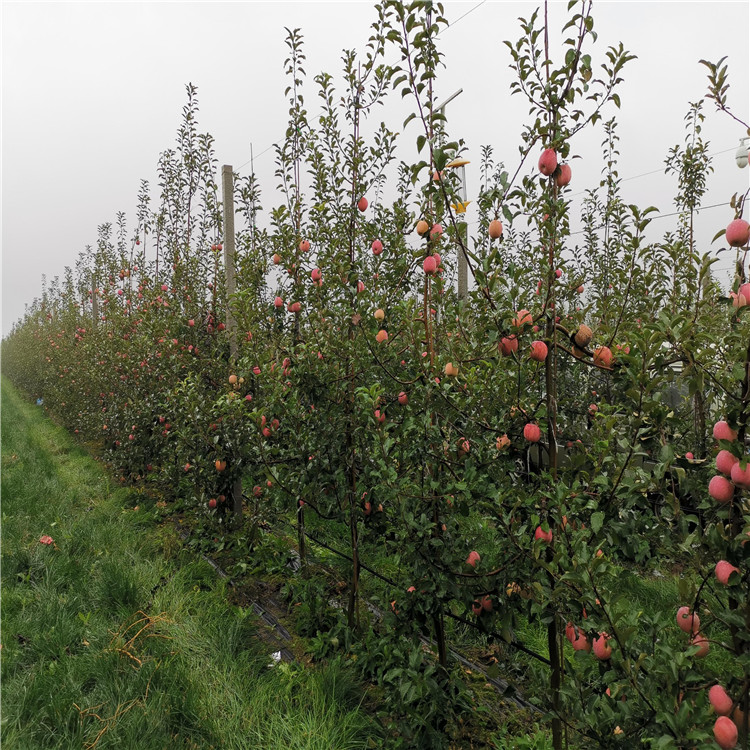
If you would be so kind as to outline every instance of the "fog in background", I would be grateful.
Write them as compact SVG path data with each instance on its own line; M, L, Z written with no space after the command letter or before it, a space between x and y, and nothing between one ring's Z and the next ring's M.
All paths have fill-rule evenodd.
M273 143L282 141L288 116L283 65L287 52L284 27L302 28L308 81L304 90L310 122L318 112L316 74L324 70L340 81L342 49L364 50L375 15L371 3L296 2L34 3L2 2L2 330L4 336L41 290L41 275L61 276L87 244L95 245L98 224L115 221L116 211L126 211L131 237L135 231L136 194L142 178L152 184L152 207L158 206L157 163L159 153L174 146L188 81L198 86L198 131L213 134L217 159L248 175L252 144L265 214L283 201L275 191ZM748 120L750 12L749 2L620 2L594 2L595 30L600 37L591 51L596 70L608 46L620 43L639 57L622 70L621 111L609 106L602 115L617 116L623 200L673 213L678 178L663 175L668 149L685 141L684 118L690 106L707 92L707 70L697 62L729 56L729 105L741 119ZM528 17L540 3L477 1L444 3L450 26L438 37L446 68L439 73L435 91L438 101L463 88L447 110L449 135L466 141L468 198L477 197L481 145L492 144L495 158L515 172L521 131L529 108L524 98L510 96L510 56L503 42L521 37L518 16ZM706 100L703 135L714 158L704 206L696 221L698 250L715 254L724 244L710 239L734 217L727 203L732 194L749 188L750 170L737 168L734 155L744 129ZM586 189L598 186L602 170L602 124L584 130L572 141L573 168L574 218ZM394 91L374 116L401 133L397 158L412 159L419 126L415 120L403 132L402 121L413 105ZM567 2L550 3L553 49L558 49ZM663 216L651 224L654 240L677 227L677 216ZM724 252L715 267L727 282L732 255ZM469 207L467 221L475 221L474 205ZM535 170L536 155L526 165Z

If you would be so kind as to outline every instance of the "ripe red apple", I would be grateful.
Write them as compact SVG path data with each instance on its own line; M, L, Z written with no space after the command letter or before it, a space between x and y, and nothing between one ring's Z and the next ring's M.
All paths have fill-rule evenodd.
M733 465L731 469L731 480L735 485L744 489L750 489L750 462L747 463L744 470L741 468L741 464L739 461Z
M440 238L444 231L442 225L437 223L432 226L430 233L430 237L432 240L436 240Z
M481 604L483 609L488 612L492 611L493 607L491 597L488 595L484 595L481 600Z
M377 256L381 254L383 250L382 242L378 238L372 242L372 251L375 256Z
M496 239L500 238L503 232L503 227L501 222L497 219L490 221L488 231L491 239Z
M509 356L518 350L518 338L514 335L502 338L498 346L500 353L504 356Z
M215 498L211 498L208 502L208 504L209 508L214 509L215 509L217 505L217 501Z
M709 690L709 701L712 707L717 714L723 716L728 716L730 713L733 705L733 701L722 686L718 684L713 686Z
M730 750L735 747L738 741L738 731L737 727L732 720L725 716L719 716L716 720L713 730L715 740L722 750Z
M320 269L316 268L311 271L311 278L313 282L317 282L321 280L322 275Z
M300 252L308 252L310 248L310 243L307 239L303 240L299 243L299 248Z
M729 580L730 576L733 572L740 573L740 570L724 559L717 562L715 569L715 574L718 581L725 586L729 584Z
M559 268L555 270L555 277L559 279L562 275L562 269L559 269Z
M272 260L275 265L277 265L281 263L281 256L276 253L272 256Z
M537 341L532 342L530 349L530 358L535 361L542 362L545 360L548 354L548 346L542 341L537 340Z
M611 350L605 346L597 348L594 352L593 359L594 363L600 366L609 368L612 365L613 357Z
M444 371L446 376L453 377L458 375L459 370L457 366L453 365L453 362L448 362L445 366Z
M425 273L429 275L434 274L437 268L437 264L435 258L432 256L428 256L423 262L423 268Z
M536 527L534 538L536 540L541 540L547 543L551 543L553 536L551 529L546 531L544 531L541 525Z
M407 393L403 391L399 393L398 398L398 403L403 406L407 404L408 402L408 398Z
M593 652L596 657L601 660L607 660L611 657L612 649L608 644L610 636L606 633L600 633L598 638L594 639L593 646Z
M466 560L466 564L475 567L477 563L481 560L479 553L475 551L471 551L468 556Z
M685 458L688 460L694 460L694 455L693 453L688 451L688 452L685 453Z
M541 438L541 430L538 425L532 423L528 423L524 426L523 435L526 440L533 443L538 442Z
M742 219L736 219L727 226L726 233L726 239L729 245L733 247L742 247L748 244L750 237L750 224Z
M572 175L571 169L570 165L566 164L560 164L559 167L559 171L555 177L555 181L558 187L565 187L570 183Z
M720 420L713 426L713 437L718 440L722 440L733 441L737 439L737 431L732 429L726 421Z
M190 319L189 321L188 319L188 324L190 327L194 327L195 325L195 321L194 319Z
M699 650L695 653L696 658L704 658L709 653L710 645L704 635L697 633L691 637L690 646L698 646Z
M682 606L677 611L676 620L679 627L683 632L697 634L700 628L700 616L696 613L691 613L689 606Z
M582 294L584 291L584 285L579 285L576 290L578 294Z
M279 309L283 307L284 303L283 299L279 296L276 296L274 300L274 308Z
M475 616L479 616L482 612L483 610L481 602L475 600L472 605L472 611Z
M368 207L368 202L366 198L367 197L362 196L359 200L357 204L357 206L360 212L365 212Z
M732 500L734 493L734 487L732 483L724 477L716 474L710 481L708 487L709 496L720 503L726 503Z
M533 323L533 318L528 310L523 309L523 310L518 311L512 321L512 325L515 327L520 327L524 325L529 325Z
M591 649L591 645L587 637L583 631L579 630L577 636L573 642L573 647L575 651L585 651L589 652Z
M381 343L388 340L388 332L383 329L381 329L376 335L376 342Z
M538 168L541 173L546 176L552 175L558 165L556 152L550 148L546 148L541 155L538 164Z

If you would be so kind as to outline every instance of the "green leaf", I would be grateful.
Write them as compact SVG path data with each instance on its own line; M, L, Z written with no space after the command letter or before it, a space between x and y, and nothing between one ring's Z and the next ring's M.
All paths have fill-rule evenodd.
M598 533L601 529L603 525L604 519L604 512L598 511L593 513L591 517L591 527L594 533Z

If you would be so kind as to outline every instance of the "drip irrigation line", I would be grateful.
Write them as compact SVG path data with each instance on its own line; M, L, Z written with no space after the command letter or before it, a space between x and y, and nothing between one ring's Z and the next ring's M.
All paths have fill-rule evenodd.
M445 614L452 619L468 626L483 633L502 640L518 650L523 652L546 665L550 665L549 659L533 651L515 639L509 642L501 634L494 631L487 631L480 628L474 623L460 616L448 611ZM318 539L305 528L304 535L316 544L328 550L334 554L349 562L353 562L352 558L347 554ZM394 587L399 587L396 582L381 574L371 568L360 561L359 567L384 582ZM298 531L298 524L282 519L285 524L296 531ZM247 496L243 495L243 499L250 500Z
M254 613L279 636L281 640L288 643L292 641L292 637L288 630L268 611L257 601L251 600L250 605ZM220 578L225 579L230 587L235 588L236 584L217 562L202 552L199 552L200 557L213 568ZM278 651L282 659L287 662L292 662L296 660L292 652L286 648L282 648ZM183 542L190 536L186 529L177 529L178 535L182 538Z

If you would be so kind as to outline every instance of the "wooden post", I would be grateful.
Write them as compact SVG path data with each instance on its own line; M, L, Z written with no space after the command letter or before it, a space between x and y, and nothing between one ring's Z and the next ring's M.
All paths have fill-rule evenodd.
M226 307L226 328L229 336L230 350L230 371L235 367L238 353L236 323L232 309L235 286L235 240L233 192L234 188L233 170L231 165L222 165L223 214L224 224L223 243L226 279L225 285L227 302ZM242 482L240 476L234 482L232 492L233 498L232 507L235 520L235 525L240 526L242 518Z
M459 300L465 299L468 294L468 265L466 256L459 246L457 262L458 268L458 296ZM465 172L465 168L462 164L460 168L461 187L460 194L461 200L465 206L467 200L467 196ZM468 244L468 225L466 225L466 235L463 240Z
M96 284L96 276L92 273L91 279L92 289L92 308L93 326L95 329L98 325L99 320L98 299Z
M235 240L233 192L234 186L232 166L224 165L222 171L223 204L224 224L224 240L223 244L226 278L226 294L227 298L226 317L226 326L230 342L230 358L232 366L236 363L237 355L237 339L236 322L232 311L233 299L235 292Z

